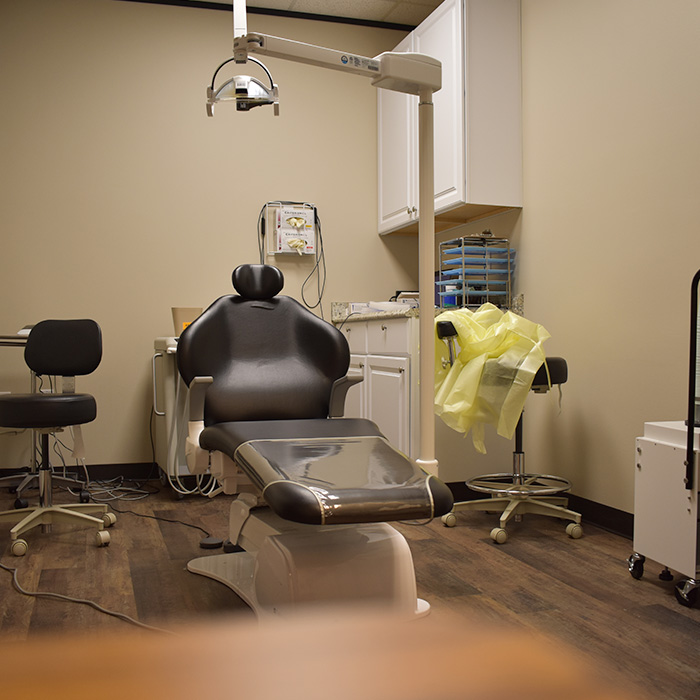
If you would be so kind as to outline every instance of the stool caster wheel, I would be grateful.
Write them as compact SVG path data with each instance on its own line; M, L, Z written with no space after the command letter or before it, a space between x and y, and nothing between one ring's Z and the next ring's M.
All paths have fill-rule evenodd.
M110 534L103 530L101 530L96 532L96 543L97 547L105 547L109 545L110 541Z
M449 527L456 527L456 518L455 513L451 512L442 516L441 520L444 526Z
M117 519L115 514L111 512L107 512L102 515L102 520L105 527L111 527L116 523Z
M502 544L506 542L508 536L506 530L502 528L498 527L491 530L490 535L493 541L498 544Z
M79 502L83 504L89 503L90 501L90 494L87 490L82 490L79 495Z
M22 539L17 539L12 542L11 547L11 553L15 556L19 557L25 555L28 550L28 545L26 541Z
M17 509L23 509L28 507L28 501L25 499L21 498L17 498L14 502L14 508Z
M577 539L582 537L583 531L581 525L577 523L573 522L567 525L566 530L566 534L573 539Z

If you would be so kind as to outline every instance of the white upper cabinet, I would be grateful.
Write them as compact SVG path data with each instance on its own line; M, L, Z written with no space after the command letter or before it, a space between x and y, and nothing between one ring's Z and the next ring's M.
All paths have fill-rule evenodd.
M435 57L442 62L442 89L434 94L436 231L443 231L472 219L522 204L521 80L520 69L520 0L447 0L396 47L394 51L414 51ZM418 230L417 97L379 89L378 95L379 233Z

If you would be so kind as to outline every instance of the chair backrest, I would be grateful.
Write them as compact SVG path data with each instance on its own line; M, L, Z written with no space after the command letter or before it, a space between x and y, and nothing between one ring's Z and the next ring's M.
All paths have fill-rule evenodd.
M70 377L86 375L94 371L100 363L102 355L102 339L100 326L93 320L81 319L77 320L44 320L33 326L27 339L24 355L26 364L38 375L53 375Z
M235 269L231 278L238 294L220 297L183 331L178 342L177 358L180 374L188 385L197 376L212 376L214 381L205 394L204 419L206 425L237 420L274 420L328 417L330 394L333 382L347 373L350 357L347 342L341 332L316 316L290 297L277 295L284 285L281 270L269 265L243 265Z

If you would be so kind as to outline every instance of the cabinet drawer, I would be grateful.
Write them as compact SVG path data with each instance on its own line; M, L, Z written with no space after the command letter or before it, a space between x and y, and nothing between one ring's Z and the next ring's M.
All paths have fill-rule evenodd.
M411 349L410 324L410 319L406 318L392 319L372 321L367 323L367 353L389 353L410 354Z
M345 336L349 346L351 353L367 354L367 324L364 322L347 322L340 330Z

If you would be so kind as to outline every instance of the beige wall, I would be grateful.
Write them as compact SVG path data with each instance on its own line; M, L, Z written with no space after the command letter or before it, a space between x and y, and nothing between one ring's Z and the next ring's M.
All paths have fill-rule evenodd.
M1 334L48 317L94 317L104 329L104 359L98 371L78 384L98 398L98 420L84 430L89 463L127 463L151 460L148 429L151 400L150 360L155 336L172 335L171 306L204 306L230 290L230 273L237 264L258 261L256 226L259 209L267 200L302 200L316 203L322 221L328 270L325 309L329 316L331 300L387 299L396 289L416 286L415 240L408 238L381 240L376 234L376 90L364 79L271 59L266 61L281 89L281 116L261 108L247 115L222 106L213 120L205 116L205 90L217 65L232 53L232 14L225 12L101 0L26 0L0 3L0 88L4 99L0 115L0 207L4 242L0 259ZM250 15L249 29L374 56L392 47L403 35L392 31ZM0 390L25 389L29 383L19 350L3 349ZM288 292L298 298L301 283L311 269L309 260L284 263ZM13 466L21 439L0 437L0 465Z
M520 282L528 314L545 325L552 334L547 351L567 357L571 371L559 416L556 403L531 396L527 435L531 465L572 477L576 494L632 512L636 436L641 435L645 421L680 420L686 414L690 281L700 266L700 236L698 224L698 189L700 185L700 40L700 3L693 0L523 0L524 200L519 244Z

